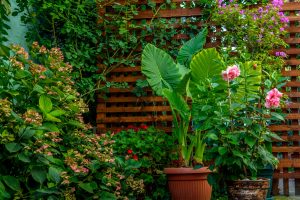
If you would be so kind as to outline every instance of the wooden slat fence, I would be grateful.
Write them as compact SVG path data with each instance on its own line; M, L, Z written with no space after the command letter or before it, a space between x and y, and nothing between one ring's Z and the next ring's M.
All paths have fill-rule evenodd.
M286 61L286 67L282 72L284 76L289 77L290 80L284 88L284 92L289 96L291 101L286 107L287 116L285 125L274 125L270 127L272 131L278 132L285 142L273 142L273 152L280 160L280 164L274 175L273 194L279 194L279 180L283 178L283 193L288 196L290 192L295 189L296 194L300 195L300 137L299 133L300 129L300 115L299 111L300 105L300 83L299 79L300 71L300 36L300 3L291 2L285 4L282 9L289 17L290 25L287 30L289 31L289 37L284 40L291 46L286 49L281 49L289 55ZM136 67L125 66L121 66L111 72L108 79L109 81L120 82L127 82L129 87L124 89L114 88L110 88L105 100L100 93L98 97L97 116L97 127L100 133L108 130L115 131L121 128L125 128L129 125L134 125L138 126L142 124L153 125L167 131L171 131L172 121L172 116L167 103L163 98L154 96L150 89L145 89L145 95L138 97L133 92L137 80L144 79L140 70L140 63L136 63ZM171 19L176 19L179 21L183 18L193 18L194 23L200 28L201 24L200 19L202 14L200 8L182 8L178 5L183 2L192 2L192 0L172 0L172 2L178 4L177 8L161 10L156 17ZM189 39L188 32L182 33L180 30L185 26L184 23L176 23L171 26L178 28L178 33L171 39L180 40ZM133 19L137 22L140 20L150 20L154 17L152 10L146 10L141 12ZM213 47L219 45L215 32L211 28L207 41L207 47ZM136 4L140 5L147 4L147 0L139 0ZM295 178L295 188L291 188L289 182ZM166 0L153 0L159 6ZM103 9L100 14L110 11ZM140 53L139 49L136 53Z
M300 73L299 67L300 63L299 57L300 53L300 37L299 39L300 29L299 25L300 19L300 3L292 2L285 4L282 10L284 12L289 16L290 24L287 30L289 31L289 37L284 40L289 44L289 48L283 50L288 54L288 58L286 61L286 66L282 73L284 76L289 77L289 81L284 88L284 92L289 96L291 103L286 106L286 110L287 114L286 119L286 123L282 125L271 126L271 129L281 135L285 142L273 142L273 153L281 160L277 170L275 172L273 182L273 192L275 195L279 193L278 189L279 183L279 179L283 179L283 194L288 196L292 190L296 195L300 195L300 137L299 135L300 127L299 123L300 117L299 109L300 105L299 101L300 95L299 89L300 85L299 77ZM294 184L289 184L294 182Z

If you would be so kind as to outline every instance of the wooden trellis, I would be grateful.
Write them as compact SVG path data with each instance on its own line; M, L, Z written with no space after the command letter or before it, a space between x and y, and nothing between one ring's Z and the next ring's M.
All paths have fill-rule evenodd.
M273 151L280 159L280 164L274 175L273 193L278 195L278 183L280 178L283 178L284 194L289 195L290 188L289 185L289 179L295 179L295 189L296 195L300 195L300 137L299 133L300 129L300 116L299 112L300 104L299 100L300 94L299 90L300 84L299 78L300 74L299 66L300 62L299 58L300 52L300 40L299 36L300 32L300 3L292 2L284 4L282 11L289 15L290 25L288 29L289 37L285 39L290 47L282 50L288 54L288 58L286 62L286 68L282 72L283 76L289 77L290 81L285 85L285 93L289 96L291 103L287 105L286 112L288 113L286 117L286 124L274 126L269 127L274 131L279 133L284 140L284 142L273 142Z
M286 68L282 71L283 75L291 79L284 88L286 94L290 97L291 103L287 105L286 111L288 114L286 118L286 123L282 125L270 126L271 129L281 135L284 141L279 143L275 141L273 144L273 152L280 160L280 164L274 175L273 193L278 195L278 185L279 179L283 179L284 191L284 195L289 195L290 188L289 183L289 179L295 179L295 188L296 194L300 194L300 137L299 133L300 129L300 115L299 111L300 105L299 99L300 95L299 89L300 85L299 77L300 75L300 62L299 58L300 54L300 3L292 2L285 4L282 9L289 16L290 24L288 30L290 34L286 41L291 46L286 49L280 49L289 55L286 64ZM111 72L108 80L116 82L127 82L129 87L125 89L119 89L113 88L109 89L108 98L103 100L102 95L98 95L97 118L97 127L100 132L110 130L114 131L121 128L130 125L137 125L144 124L153 125L167 131L171 131L172 117L169 107L164 99L153 95L151 89L146 89L146 96L138 97L132 92L137 80L144 79L140 70L140 63L137 63L137 67L121 66ZM200 8L182 8L179 6L175 9L169 9L161 10L158 15L161 18L172 19L191 18L199 18L202 14ZM135 21L152 19L153 15L152 10L140 11L134 19ZM213 47L218 45L218 41L214 31L210 31L207 41L207 47ZM176 35L171 39L188 39L190 35L181 33ZM172 0L173 3L179 4L183 2L190 2L193 0ZM158 6L166 1L164 0L153 0ZM141 0L136 4L147 4L147 0ZM197 24L200 30L200 20ZM109 11L103 10L101 14ZM178 29L182 28L178 25Z

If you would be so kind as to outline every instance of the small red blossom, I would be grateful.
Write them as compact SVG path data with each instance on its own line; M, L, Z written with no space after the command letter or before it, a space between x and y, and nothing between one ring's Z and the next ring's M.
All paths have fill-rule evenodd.
M136 126L130 125L128 125L127 129L134 129L135 127Z
M141 124L140 127L141 129L146 130L148 129L148 126L145 124Z
M128 149L127 152L128 154L132 154L134 152L130 149Z
M137 161L138 161L138 157L135 153L135 155L133 155L133 159Z

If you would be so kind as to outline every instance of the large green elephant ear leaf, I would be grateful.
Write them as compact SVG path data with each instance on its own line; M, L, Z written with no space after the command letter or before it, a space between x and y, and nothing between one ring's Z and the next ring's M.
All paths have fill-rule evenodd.
M203 49L204 44L206 43L206 39L208 32L207 28L203 28L200 32L199 34L198 34L193 38L185 43L184 43L179 52L177 58L177 62L181 64L182 65L186 65L184 66L189 67L189 63L191 62L193 55Z
M151 44L147 44L142 53L142 64L141 68L142 72L146 77L149 84L156 93L158 95L162 95L162 89L167 88L173 90L176 88L180 81L182 75L180 74L179 70L171 56L162 50L158 48Z
M200 52L194 56L192 60L190 65L191 71L191 80L195 82L196 83L203 83L203 82L208 80L209 79L215 79L213 78L221 79L221 73L224 68L224 65L221 57L215 48L208 48L210 49L205 49Z
M164 97L167 98L168 101L170 105L172 110L176 110L184 120L189 121L191 113L190 109L187 103L183 97L183 96L176 92L168 89L163 89L162 92Z
M241 72L240 76L237 79L239 83L239 86L235 95L235 99L238 101L241 100L246 101L250 98L252 98L258 95L259 95L260 88L262 79L262 71L261 64L258 62L250 61L252 62L247 62L239 65Z
M184 95L188 92L187 89L188 83L190 79L190 69L189 69L182 65L178 63L177 66L179 70L179 72L181 75L180 81L179 82L175 89L175 91L182 95Z

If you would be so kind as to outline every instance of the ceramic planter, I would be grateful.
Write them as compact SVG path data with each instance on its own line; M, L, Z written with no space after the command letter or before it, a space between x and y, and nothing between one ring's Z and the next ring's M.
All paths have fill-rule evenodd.
M169 189L171 194L172 200L210 200L211 196L212 188L207 181L207 176L212 172L206 167L198 169L188 168L165 168L163 173L167 174L168 180Z
M272 183L274 171L273 167L270 165L266 166L265 168L258 170L258 174L256 174L260 177L261 177L269 179L269 187L266 200L274 200L274 199L271 194L272 190Z
M269 186L269 179L265 178L260 178L256 180L244 180L228 181L227 184L228 194L228 198L231 200L242 200L240 199L247 200L266 200L268 190Z

